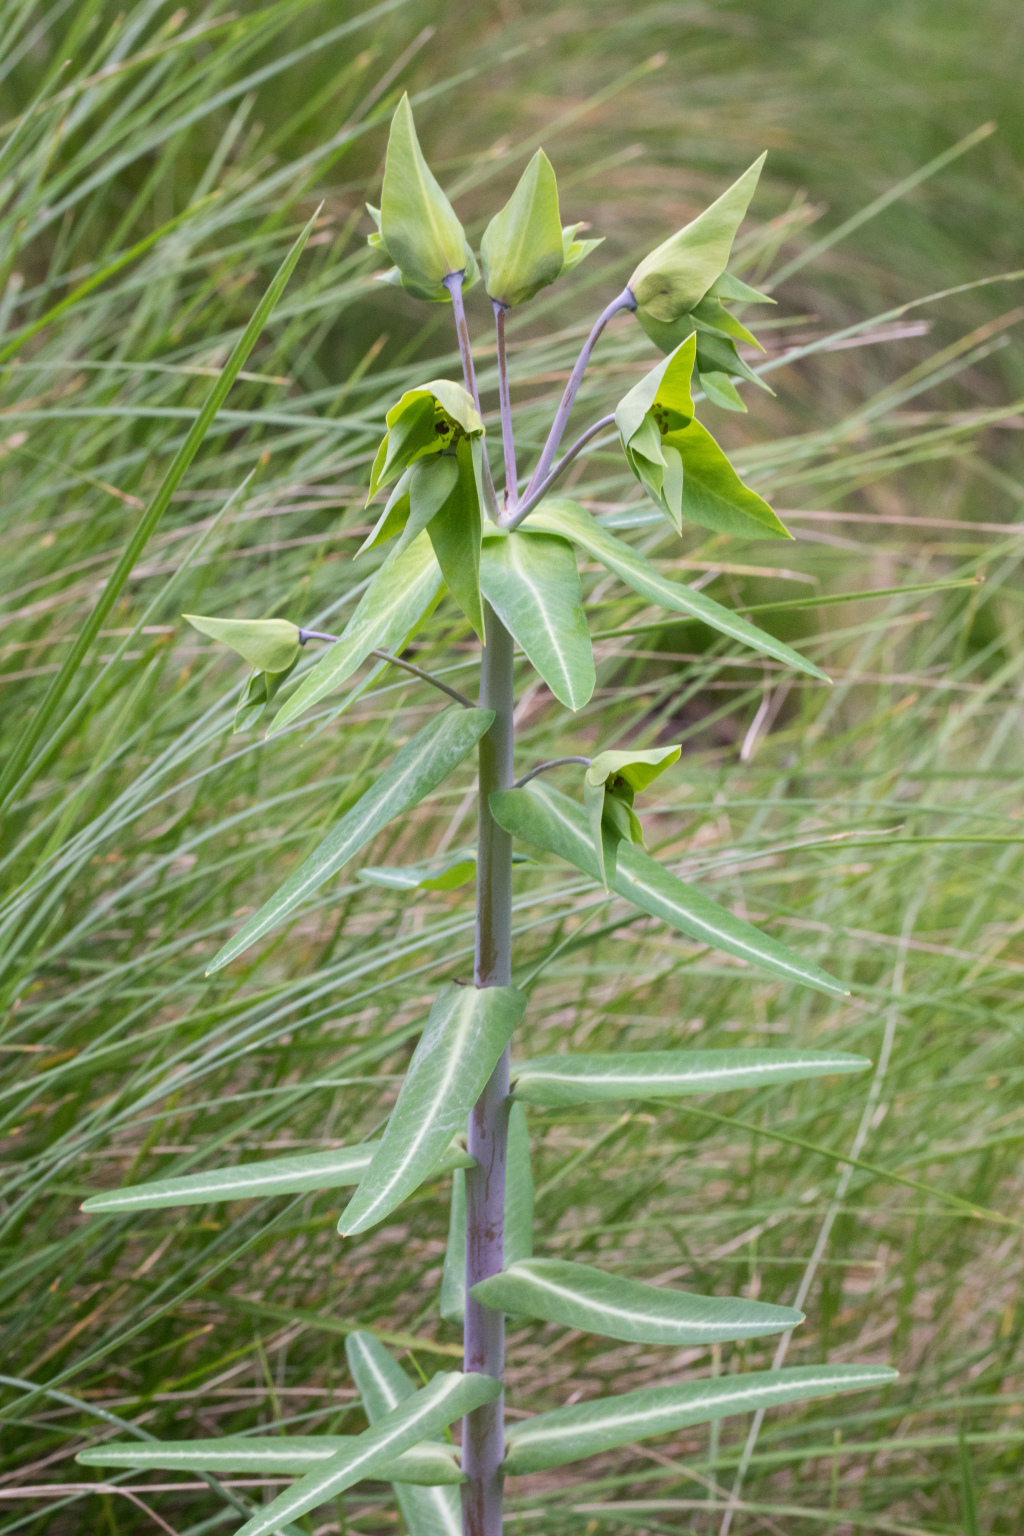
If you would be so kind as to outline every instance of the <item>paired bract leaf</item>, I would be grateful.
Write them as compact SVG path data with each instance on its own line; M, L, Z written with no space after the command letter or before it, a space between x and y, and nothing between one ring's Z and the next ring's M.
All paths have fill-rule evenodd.
M564 538L533 530L487 536L483 543L480 572L480 590L557 699L575 712L590 700L596 681L593 653L583 606L575 554Z
M550 1469L659 1434L733 1415L772 1408L789 1402L888 1385L899 1373L882 1366L824 1365L723 1376L675 1386L645 1389L568 1407L508 1425L504 1471L511 1475Z
M404 548L426 527L452 494L459 479L460 468L457 456L449 454L436 454L419 458L402 474L375 525L356 554L356 558L367 550L400 535L399 548Z
M718 631L756 651L827 682L827 675L796 651L699 592L662 576L644 556L603 527L586 510L570 500L558 498L544 501L530 516L530 529L544 529L570 539L585 549L628 585L652 602L699 619Z
M462 438L456 449L458 476L452 492L440 509L427 523L427 533L448 589L480 639L484 639L484 619L480 585L482 521L480 487L480 469L482 445L479 439Z
M90 1214L121 1214L134 1211L204 1204L225 1200L260 1198L357 1185L369 1166L379 1143L372 1141L326 1152L274 1158L129 1186L89 1197L80 1208ZM456 1143L451 1144L441 1161L438 1169L473 1167L473 1159Z
M628 286L637 300L638 315L648 314L657 321L673 322L690 311L725 271L734 240L756 187L765 158L763 154L746 172L703 213L644 258L629 280Z
M134 1441L110 1442L81 1451L76 1457L78 1464L181 1471L274 1475L303 1474L319 1468L352 1446L354 1436L269 1435L265 1437L231 1436L175 1442ZM380 1467L374 1475L380 1479L429 1486L456 1485L466 1480L458 1465L455 1447L436 1441L422 1441ZM416 1390L410 1382L410 1396Z
M351 1235L378 1224L439 1167L438 1163L453 1137L463 1129L469 1113L524 1012L526 995L510 987L479 988L446 984L433 1005L383 1137L371 1163L338 1224L342 1235Z
M565 256L555 173L544 151L539 149L529 163L509 201L490 221L482 238L480 251L485 287L490 298L508 309L533 297L539 289L555 281L563 269Z
M387 150L379 216L372 210L379 228L376 239L371 235L371 243L381 249L395 264L403 288L417 298L437 302L451 301L443 278L458 272L464 272L463 286L468 289L478 276L475 259L453 208L428 167L419 144L408 96L404 94L393 116Z
M189 614L182 614L188 623L198 631L228 646L258 671L273 673L286 672L295 664L300 651L300 631L297 625L283 619L259 620L234 620L218 619Z
M621 400L614 414L628 464L653 500L659 505L678 532L686 519L718 532L749 537L790 537L788 531L764 500L744 484L717 443L693 415L690 380L699 344L697 335L691 334Z
M534 1190L530 1162L530 1144L525 1112L521 1104L512 1104L509 1116L507 1146L505 1200L504 1257L506 1266L532 1256ZM453 1171L449 1228L440 1295L440 1314L445 1321L462 1324L465 1308L465 1175L461 1168Z
M444 379L431 381L406 392L386 414L387 430L375 456L367 498L368 502L381 486L389 484L419 459L451 449L464 437L477 438L485 433L483 423L468 392L460 384Z
M577 236L580 229L584 227L583 220L573 225L563 227L562 233L563 247L563 267L560 275L567 275L598 247L604 242L604 237L579 240Z
M369 1333L361 1331L350 1335L346 1341L346 1355L353 1379L361 1395L364 1410L371 1425L415 1394L416 1385L380 1342ZM396 1486L395 1493L410 1536L461 1536L461 1503L458 1493L450 1487L434 1487L432 1491ZM452 1457L451 1465L461 1482L465 1480L455 1457L454 1449L443 1442L424 1441L414 1448L415 1453L446 1454Z
M295 666L281 672L254 671L245 682L236 709L233 728L235 734L251 728L258 723L277 694L290 677Z
M512 1093L517 1100L539 1107L550 1108L634 1098L655 1098L765 1087L827 1075L863 1071L871 1065L868 1059L844 1053L791 1049L733 1049L729 1050L655 1051L638 1053L549 1055L511 1064Z
M635 793L645 788L681 755L679 745L643 751L631 750L605 751L592 759L584 775L584 800L601 881L609 889L609 868L614 872L617 860L617 845L624 838L643 846L643 829L633 809Z
M284 919L346 863L388 823L430 794L470 753L493 721L493 712L452 706L433 719L399 750L392 764L345 814L318 847L261 909L222 947L209 966L207 975L222 968Z
M302 1477L288 1490L267 1503L238 1531L237 1536L265 1536L327 1501L365 1477L377 1477L396 1456L477 1407L500 1396L501 1383L481 1373L441 1373L425 1387L374 1422L362 1435L350 1437L350 1444L321 1467Z
M792 1328L803 1322L803 1312L735 1297L721 1298L665 1289L612 1275L591 1266L554 1259L532 1258L506 1265L504 1271L472 1286L472 1296L486 1306L509 1313L524 1315L624 1341L683 1346L758 1337Z
M783 979L804 984L835 995L847 995L842 984L771 937L760 932L656 863L643 849L625 841L619 846L616 870L610 881L612 889L652 916L658 917L699 943L736 956ZM601 878L585 810L574 801L536 779L522 789L493 792L489 798L492 815L502 828L536 847L556 854L597 881Z
M374 650L399 651L433 605L441 590L442 578L429 538L422 533L405 548L396 547L387 557L359 602L338 642L330 647L279 712L267 734L277 734L319 700L341 685Z

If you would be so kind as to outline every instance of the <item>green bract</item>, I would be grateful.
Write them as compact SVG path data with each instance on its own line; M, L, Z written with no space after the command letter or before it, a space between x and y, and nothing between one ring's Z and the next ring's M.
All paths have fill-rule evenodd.
M296 625L283 619L261 620L223 620L183 613L184 618L198 631L230 647L254 668L264 672L276 673L285 672L294 665L300 650L300 630Z
M236 711L234 728L237 733L255 725L293 670L300 652L300 629L284 619L262 620L222 620L184 613L184 618L197 630L228 646L250 663L254 669L243 687Z
M389 484L418 459L454 448L463 437L474 438L484 435L484 426L471 397L463 387L449 380L434 380L405 393L386 415L387 431L377 451L371 473L368 502L382 485Z
M463 288L469 288L478 276L475 258L467 242L462 225L426 163L418 141L408 96L404 94L393 117L388 144L380 210L369 208L378 230L369 240L395 263L395 276L388 274L389 281L397 281L414 297L433 302L451 302L444 278L463 272Z
M694 417L690 383L698 337L692 334L621 400L614 414L628 463L641 483L679 532L685 519L719 532L757 537L789 537L788 531L764 500L743 483L716 442Z
M638 265L627 284L637 301L637 313L661 322L674 322L693 309L725 270L736 234L755 190L765 158L764 153L738 180L695 220L660 245Z
M489 222L481 243L481 261L488 297L508 309L531 299L541 288L554 282L563 273L571 270L602 241L577 241L575 237L580 225L561 227L557 185L554 171L543 150L536 151L507 205Z
M584 799L600 875L605 888L609 888L609 869L613 875L617 861L617 845L624 838L643 846L643 829L633 809L635 793L644 789L680 756L681 747L677 745L643 751L605 751L592 759L584 775Z

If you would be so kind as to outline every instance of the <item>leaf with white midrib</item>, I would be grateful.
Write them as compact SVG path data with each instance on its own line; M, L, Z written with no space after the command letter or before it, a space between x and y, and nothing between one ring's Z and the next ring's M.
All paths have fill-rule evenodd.
M210 963L207 975L222 968L279 923L341 868L389 822L429 795L470 753L493 720L493 711L452 706L438 715L401 748L390 766L334 826L320 845L251 919L225 944Z
M351 1334L346 1341L346 1356L353 1379L361 1394L364 1410L371 1424L415 1394L416 1387L403 1368L374 1336L364 1331ZM429 1488L411 1487L407 1485L396 1485L394 1491L410 1536L462 1536L461 1498L455 1488L436 1486ZM445 1454L452 1453L450 1448L442 1444L436 1447Z
M400 1453L501 1393L501 1382L480 1373L443 1373L357 1436L351 1437L351 1444L323 1466L299 1479L293 1486L264 1506L237 1532L237 1536L265 1536L330 1499L365 1477L374 1476Z
M481 555L480 590L557 699L575 712L590 700L596 680L592 648L582 603L576 557L571 545L563 538L531 531L484 539Z
M653 916L660 918L698 942L735 956L781 977L842 997L848 992L837 980L676 877L650 857L642 848L625 840L619 845L615 873L610 882L613 890ZM505 830L535 846L556 854L597 881L601 878L583 807L536 778L524 788L493 792L488 798L493 817Z
M547 1108L606 1100L684 1095L770 1086L835 1073L863 1071L871 1065L869 1059L835 1051L757 1048L550 1055L511 1064L511 1093L518 1100Z
M895 1380L898 1373L883 1366L822 1365L717 1377L670 1387L648 1388L561 1409L507 1425L504 1472L517 1474L549 1469L656 1435L727 1416L766 1409L789 1402L886 1385Z
M351 1446L355 1436L321 1435L230 1436L168 1443L147 1441L110 1442L78 1452L77 1463L92 1466L114 1466L145 1469L301 1475L322 1466ZM402 1452L378 1470L381 1480L404 1481L424 1486L456 1485L465 1479L456 1461L454 1448L437 1441L424 1441Z
M827 675L792 648L720 605L703 593L664 577L645 557L605 528L578 504L564 498L544 501L530 516L529 527L543 529L573 540L649 601L674 611L688 614L733 639L788 666L828 682Z
M336 1188L359 1183L380 1143L373 1141L324 1152L274 1158L134 1185L92 1196L80 1207L84 1212L109 1214L201 1204L230 1199L256 1198ZM472 1160L457 1144L452 1146L437 1168L472 1166Z
M361 1232L383 1220L436 1169L438 1159L465 1121L525 1010L526 996L512 987L475 988L448 984L435 1000L387 1127L372 1162L338 1224L343 1236Z
M524 1315L624 1341L681 1346L757 1337L793 1328L804 1320L801 1311L734 1297L711 1297L661 1288L613 1275L588 1265L554 1259L534 1258L515 1263L471 1288L474 1298L488 1307L511 1314Z

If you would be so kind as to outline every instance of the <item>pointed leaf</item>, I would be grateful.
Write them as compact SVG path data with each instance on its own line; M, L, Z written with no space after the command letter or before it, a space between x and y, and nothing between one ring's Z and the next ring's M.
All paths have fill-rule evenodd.
M469 755L493 720L493 712L454 705L435 717L400 750L390 766L331 830L321 844L253 917L222 947L209 966L207 974L219 970L280 922L339 870L389 822L429 795Z
M651 915L658 917L699 943L733 955L789 981L801 983L834 995L848 995L842 984L771 937L762 933L657 864L642 848L624 841L619 847L612 889ZM535 779L524 788L492 793L489 798L492 815L501 827L531 844L558 855L597 881L599 874L586 815L581 805Z
M694 409L690 391L690 385L696 350L696 336L690 335L626 394L616 407L615 422L626 448L649 414L653 414L662 433L684 426L693 418Z
M505 1473L520 1474L553 1468L651 1436L732 1415L765 1409L794 1401L883 1386L895 1380L898 1373L883 1366L824 1365L723 1376L675 1386L645 1389L568 1407L508 1425Z
M360 1436L349 1437L352 1443L320 1468L303 1476L289 1489L266 1504L238 1531L237 1536L264 1536L337 1495L365 1477L379 1477L383 1468L403 1451L486 1402L493 1401L501 1392L501 1383L480 1373L441 1373L430 1384L378 1420Z
M720 1298L667 1289L611 1275L592 1266L553 1259L533 1258L505 1266L504 1271L472 1286L473 1298L493 1309L552 1322L623 1341L684 1346L758 1337L796 1327L805 1317L799 1311L735 1297Z
M693 307L725 270L734 240L756 187L765 158L763 154L739 179L696 219L657 248L639 264L628 282L639 309L664 322L674 321Z
M511 987L478 988L448 984L435 1000L380 1145L354 1196L339 1221L339 1232L349 1236L379 1223L436 1170L439 1159L455 1135L464 1130L466 1119L525 1010L526 995Z
M593 653L583 608L575 554L564 538L531 531L484 539L479 580L482 592L557 699L575 712L590 700L596 681Z
M319 700L341 685L376 648L391 651L405 641L441 590L441 574L429 540L424 533L406 547L391 551L362 597L338 642L330 647L275 718L267 734L277 734Z
M562 270L565 258L555 173L546 155L539 149L529 163L508 203L489 223L482 238L480 252L486 290L490 298L507 308L523 303L533 297L540 288L554 282Z
M484 435L484 426L471 396L461 384L440 378L406 391L397 403L386 414L387 431L378 448L371 473L367 503L380 487L389 482L423 457L435 456L454 446L463 435L474 438Z
M530 528L545 529L573 540L648 600L661 606L699 619L718 631L756 651L827 682L826 674L794 650L697 591L664 577L639 553L602 526L579 505L564 498L544 501L531 516Z
M403 96L394 114L389 137L380 209L380 233L383 246L402 274L403 283L418 295L443 302L451 298L443 284L444 277L454 272L467 271L466 287L475 273L475 263L461 224L422 155L407 94Z
M259 671L270 673L287 672L294 664L300 652L300 631L296 625L283 619L261 620L224 620L183 613L187 622L196 630L228 646Z
M357 1185L369 1166L379 1142L372 1141L326 1152L274 1158L129 1186L89 1197L80 1208L90 1214L120 1214L133 1211L203 1204L225 1200L259 1198ZM473 1161L457 1143L452 1144L438 1168L473 1166Z
M621 778L636 792L642 792L669 767L679 759L681 752L680 745L668 745L660 748L644 749L607 750L593 757L585 773L585 782L595 785L602 785L610 778Z
M704 371L699 374L699 383L709 401L723 409L746 414L747 408L739 392L727 373L716 371Z
M562 233L564 261L560 275L567 275L598 247L604 243L604 237L580 240L576 238L579 229L583 227L582 221L577 224L563 227Z
M717 532L744 537L792 537L766 501L744 484L715 440L699 421L693 419L686 428L669 432L665 443L678 449L682 459L683 475L681 510L684 518Z
M401 535L400 549L406 547L425 528L451 495L459 479L459 468L455 457L440 454L417 459L398 481L377 523L357 553L356 558L367 549L385 542L396 535Z
M708 291L709 295L726 301L734 301L775 305L777 301L750 286L730 272L724 271Z
M480 574L482 519L471 445L467 439L462 439L457 448L457 477L449 496L427 524L427 531L447 587L480 639L484 637L484 619L480 588Z
M519 1104L513 1104L509 1115L506 1169L504 1257L505 1266L531 1257L533 1242L534 1187L531 1173L529 1136L524 1108ZM452 1176L452 1192L448 1236L440 1295L440 1313L443 1320L462 1325L465 1308L465 1177L462 1169L455 1169Z
M512 1091L516 1099L539 1107L565 1107L585 1103L634 1098L652 1098L766 1087L831 1074L863 1071L871 1065L869 1059L839 1052L791 1049L729 1049L715 1050L655 1051L636 1053L547 1055L511 1065Z
M371 1424L415 1394L416 1385L391 1355L371 1334L360 1332L350 1336L346 1343L346 1354L353 1379L362 1396L364 1410ZM395 1492L410 1536L461 1536L461 1501L455 1490L445 1487L434 1487L430 1492L396 1485ZM449 1453L454 1449L440 1443L437 1448ZM422 1442L417 1451L433 1442Z
M272 1475L303 1474L320 1467L353 1445L354 1436L321 1435L315 1436L291 1435L283 1436L231 1436L174 1442L132 1441L107 1443L81 1451L75 1458L79 1464L95 1466L119 1466L128 1468ZM457 1462L455 1447L436 1441L424 1441L403 1452L380 1468L375 1475L381 1479L430 1486L461 1483L466 1479Z

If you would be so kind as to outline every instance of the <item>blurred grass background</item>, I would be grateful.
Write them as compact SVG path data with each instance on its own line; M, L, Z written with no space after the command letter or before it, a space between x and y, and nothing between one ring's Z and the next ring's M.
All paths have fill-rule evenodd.
M376 561L353 562L368 464L388 405L407 384L457 367L445 315L374 287L362 202L378 188L388 115L407 87L432 163L475 234L541 140L558 169L565 219L587 219L606 245L509 327L523 443L536 440L587 323L644 250L684 222L766 146L769 163L736 266L757 281L784 273L764 335L775 398L750 391L748 418L702 413L798 534L789 546L669 537L637 516L635 536L651 556L735 606L794 603L758 616L829 668L831 691L791 681L680 624L601 644L596 698L574 719L529 691L520 704L521 762L622 739L685 741L685 760L645 817L659 856L852 983L848 1004L789 990L700 951L549 866L519 875L520 978L538 968L524 1049L815 1043L864 1051L872 1077L557 1121L536 1113L537 1252L577 1255L644 1278L807 1305L789 1361L886 1359L903 1372L891 1392L775 1413L752 1442L740 1419L509 1486L516 1531L716 1532L741 1459L746 1465L733 1532L1013 1533L1019 1530L1024 1414L1021 1212L1021 617L1021 284L993 281L873 324L900 304L1020 267L1022 11L1008 0L822 4L382 4L103 5L94 0L8 0L0 17L0 396L3 751L20 741L234 342L300 226L324 199L317 230L282 303L68 691L3 821L0 1288L0 1531L129 1533L159 1528L122 1485L180 1534L227 1527L261 1490L115 1476L97 1493L73 1454L124 1420L160 1437L361 1427L342 1342L353 1323L421 1340L404 1362L429 1373L458 1351L455 1332L435 1319L449 1195L441 1182L367 1243L336 1238L337 1195L100 1222L77 1214L88 1190L265 1152L354 1141L379 1125L440 978L469 963L472 912L467 892L401 902L352 873L253 958L207 983L203 964L435 705L419 686L383 673L342 718L273 742L229 734L239 674L178 620L181 610L341 620ZM770 1345L679 1355L530 1325L511 1335L512 1411L524 1413L609 1390L769 1362ZM368 851L368 863L400 863L472 837L469 770ZM621 320L602 343L579 416L606 408L655 356L636 326ZM615 454L592 453L580 466L575 493L622 522L640 499ZM316 1532L395 1530L388 1491L369 1484L308 1524ZM445 607L417 642L423 659L456 646L458 685L473 686L473 647ZM593 571L583 578L600 628L658 618ZM998 129L832 243L848 221L988 122ZM486 310L471 296L487 406L497 405ZM946 582L973 584L823 605L857 592ZM90 290L88 282L157 230L161 237Z

